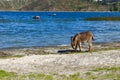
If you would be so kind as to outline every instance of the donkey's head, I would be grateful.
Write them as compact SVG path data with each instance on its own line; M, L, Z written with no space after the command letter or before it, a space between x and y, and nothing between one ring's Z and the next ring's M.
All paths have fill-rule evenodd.
M76 35L72 37L71 38L71 45L73 49L76 49L77 47L77 35Z
M71 37L71 45L74 50L75 48L75 40L74 42L73 37Z

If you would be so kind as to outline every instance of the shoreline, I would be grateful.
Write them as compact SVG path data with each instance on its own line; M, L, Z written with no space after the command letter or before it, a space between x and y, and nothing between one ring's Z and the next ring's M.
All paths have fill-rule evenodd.
M35 46L23 47L12 47L0 48L0 50L15 49L19 49L30 48L43 48L47 47L45 48L50 47L71 47L71 44L60 44L62 45L58 45L48 46ZM114 41L112 42L93 42L92 41L93 45L97 46L95 45L103 45L108 44L109 45L113 44L114 47L116 44L120 44L120 41ZM85 43L81 44L83 45L87 44Z
M54 54L66 54L71 53L69 54L73 53L77 53L72 49L71 45L66 45L62 46L46 46L42 47L38 46L32 47L19 47L15 48L15 47L10 48L6 48L0 49L0 57L8 56L12 55L10 56L19 55L24 55L22 56L29 55L34 55L32 54L39 55ZM103 43L93 43L93 51L92 52L102 51L109 50L113 50L120 49L120 41L115 42ZM82 47L82 52L76 52L78 53L82 53L87 52L88 48L88 45L87 44L83 44Z

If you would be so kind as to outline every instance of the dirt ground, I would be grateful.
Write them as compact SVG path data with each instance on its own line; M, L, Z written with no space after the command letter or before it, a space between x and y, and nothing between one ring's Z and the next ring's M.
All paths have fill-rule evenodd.
M88 49L86 44L84 45L83 46L82 52L76 52L69 46L62 46L44 47L40 47L24 48L14 49L16 48L2 49L0 51L0 57L1 55L0 62L0 70L10 71L11 72L15 72L19 74L24 74L32 72L33 73L38 73L51 74L49 73L56 74L65 74L67 75L76 73L80 73L81 75L93 68L98 67L105 67L120 66L120 42L116 42L114 43L103 43L105 44L98 43L94 43L93 46L93 52L87 52L87 48ZM21 55L24 57L15 57L5 58L3 57L12 56L16 56L14 55L19 56L17 55Z

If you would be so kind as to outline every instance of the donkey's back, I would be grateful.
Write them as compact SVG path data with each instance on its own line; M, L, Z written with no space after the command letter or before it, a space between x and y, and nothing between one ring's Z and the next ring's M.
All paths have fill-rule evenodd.
M82 41L82 43L86 41L89 42L91 42L93 39L93 33L90 31L85 32L79 33L80 38L79 36L80 40L81 43Z

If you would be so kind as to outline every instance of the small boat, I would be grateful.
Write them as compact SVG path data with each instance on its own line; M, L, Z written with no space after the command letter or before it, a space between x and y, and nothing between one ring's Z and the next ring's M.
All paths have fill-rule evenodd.
M33 19L40 19L40 16L33 16Z
M49 14L49 16L56 16L56 14L54 12L53 14Z

